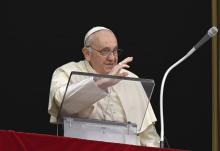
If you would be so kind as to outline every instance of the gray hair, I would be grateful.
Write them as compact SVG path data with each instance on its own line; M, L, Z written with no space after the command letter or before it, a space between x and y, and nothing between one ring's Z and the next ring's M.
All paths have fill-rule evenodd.
M92 45L93 39L93 35L91 35L87 37L84 43L84 47L88 47Z

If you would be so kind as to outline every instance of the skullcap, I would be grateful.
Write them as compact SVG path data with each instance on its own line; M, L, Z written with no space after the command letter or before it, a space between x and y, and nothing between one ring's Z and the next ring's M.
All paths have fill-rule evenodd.
M86 43L86 41L89 36L98 31L103 30L110 30L111 32L111 30L105 27L101 26L97 26L92 28L86 33L84 40L84 46Z

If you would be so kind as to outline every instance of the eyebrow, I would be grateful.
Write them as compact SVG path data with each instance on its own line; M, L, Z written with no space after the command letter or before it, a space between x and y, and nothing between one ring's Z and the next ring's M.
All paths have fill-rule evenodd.
M101 49L100 50L108 49L112 49L109 47L105 47ZM113 49L113 50L119 47L117 46L116 45Z

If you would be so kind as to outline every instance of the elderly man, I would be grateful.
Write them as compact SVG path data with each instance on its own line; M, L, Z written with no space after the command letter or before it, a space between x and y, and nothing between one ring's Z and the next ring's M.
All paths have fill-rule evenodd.
M138 136L140 140L139 144L143 146L159 147L159 137L156 131L154 124L156 122L156 118L150 103L149 103L146 115L145 112L146 101L142 96L143 90L139 89L139 90L131 86L125 90L123 87L123 83L117 82L115 83L92 79L85 81L81 80L78 78L73 78L70 85L69 89L66 94L68 99L64 101L75 105L67 106L66 111L78 117L83 117L104 120L109 120L121 122L126 122L130 121L136 123L140 130ZM50 123L57 123L56 118L58 115L65 89L71 71L76 71L94 73L106 74L120 76L125 76L137 78L135 74L123 68L129 68L129 64L133 59L133 57L127 57L118 64L118 56L120 51L116 37L112 31L105 27L98 26L89 30L85 36L84 41L84 46L82 50L85 60L77 62L70 62L56 69L53 75L51 83L48 111L51 116ZM80 95L83 90L88 90L96 92L97 95L91 96ZM84 86L79 88L77 88L80 84ZM145 118L140 118L144 114ZM130 97L125 97L126 95L130 95Z

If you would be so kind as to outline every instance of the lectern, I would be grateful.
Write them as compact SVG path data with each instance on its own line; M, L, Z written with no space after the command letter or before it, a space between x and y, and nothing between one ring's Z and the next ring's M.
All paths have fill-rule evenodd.
M138 134L141 130L141 129L154 87L154 80L150 79L144 79L135 77L125 77L109 75L80 72L72 71L69 77L69 79L64 93L62 102L60 107L60 111L57 119L63 126L64 136L69 137L91 140L120 143L124 144L128 144L139 145L139 139ZM117 98L121 104L126 111L127 121L123 122L118 122L114 117L114 109L111 108ZM98 83L100 83L107 87L99 87ZM141 110L134 110L138 104L140 109ZM133 104L127 107L126 103Z

